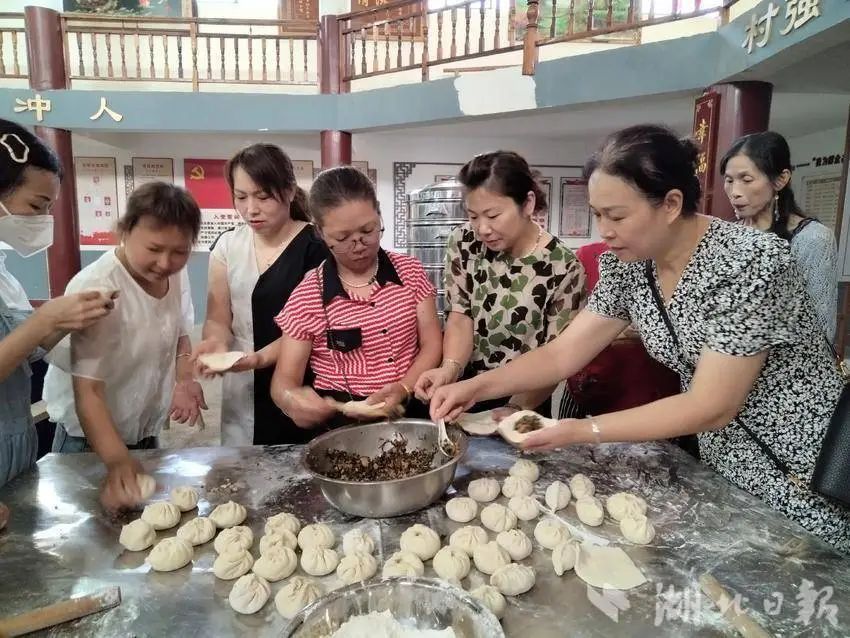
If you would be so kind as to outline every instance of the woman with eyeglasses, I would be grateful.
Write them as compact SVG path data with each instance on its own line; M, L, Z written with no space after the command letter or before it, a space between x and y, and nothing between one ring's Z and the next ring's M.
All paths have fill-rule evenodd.
M408 416L427 416L426 406L411 400L412 388L420 374L440 363L442 339L435 301L436 291L418 260L409 256L384 250L379 246L383 227L374 187L366 175L352 167L338 167L319 174L310 191L310 212L319 233L332 254L297 286L276 320L283 333L271 394L278 407L302 429L300 438L307 441L322 430L346 422L337 412L338 402L366 400L370 404L379 404L386 415L406 406ZM303 384L304 371L309 365L316 375L311 387Z
M318 266L327 256L327 250L315 234L309 219L306 193L297 186L292 161L277 145L260 143L241 149L226 165L225 176L231 191L235 208L245 222L242 226L223 232L215 242L210 254L207 313L203 329L203 340L196 348L194 356L199 374L208 377L215 375L197 359L201 354L234 351L248 353L224 375L222 389L221 439L224 446L266 445L288 443L295 426L273 403L270 392L272 376L277 359L280 333L274 319L306 272Z

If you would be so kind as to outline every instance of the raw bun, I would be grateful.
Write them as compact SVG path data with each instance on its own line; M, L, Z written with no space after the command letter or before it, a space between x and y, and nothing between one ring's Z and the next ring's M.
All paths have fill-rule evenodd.
M191 511L196 508L199 500L199 494L192 486L179 486L172 489L170 496L170 501L175 505L183 512Z
M604 519L604 509L600 500L592 496L578 499L576 503L576 512L580 521L586 525L595 526L601 525Z
M569 504L571 499L571 492L568 486L564 483L560 481L555 481L547 487L545 494L545 503L551 510L556 511L566 508Z
M595 492L595 487L592 481L584 474L578 473L571 478L569 482L569 486L573 496L576 500L587 497L593 496Z
M514 413L504 419L502 419L498 426L498 432L504 439L515 446L519 445L534 432L534 430L526 432L517 431L518 427L523 428L517 423L522 419L527 417L530 419L536 419L541 429L555 426L559 421L547 418L541 416L535 412L528 410L523 410Z
M469 522L476 517L478 510L477 502L473 498L467 497L456 497L449 500L446 504L445 509L448 517L453 521L463 523Z
M528 496L532 495L534 490L533 485L530 481L522 477L512 476L508 476L504 481L502 487L502 494L507 498L512 498L516 496Z
M506 601L504 597L498 589L490 585L482 585L469 591L470 595L486 606L494 615L497 619L501 619L504 614L506 606Z
M478 436L488 436L497 432L498 424L493 417L492 409L478 413L463 413L456 419L456 423L465 431L470 434Z
M298 534L302 526L298 518L290 513L282 512L267 519L264 530L265 534L269 534L278 532L282 529L287 531L294 535Z
M533 496L515 496L509 500L508 507L520 520L527 521L535 520L540 512L540 507L538 502Z
M501 547L507 551L513 561L518 561L523 560L532 554L533 547L531 541L523 531L517 529L513 529L499 533L496 537L496 541Z
M557 576L561 576L567 571L574 569L577 562L580 543L577 539L571 538L556 546L553 550L552 555L552 561L554 570Z
M148 505L144 508L141 519L150 524L156 530L163 530L172 528L179 523L181 516L180 508L169 502L157 502Z
M164 539L155 545L146 559L146 561L154 571L173 571L181 568L188 564L192 559L194 553L192 545L185 541L176 537Z
M350 401L340 404L340 411L346 416L357 419L380 419L399 416L404 409L400 405L388 409L385 402L370 404L365 400L359 401Z
M464 526L451 534L449 541L449 545L464 552L469 556L473 556L474 547L484 544L488 542L488 536L485 530L479 526Z
M468 496L479 502L490 502L494 500L499 496L500 488L498 481L493 478L480 478L470 482L468 488Z
M536 526L534 532L535 539L545 548L551 550L563 542L569 539L571 535L567 528L559 522L551 519L542 519Z
M212 540L216 533L216 527L210 519L205 517L197 517L187 522L178 529L176 535L194 546L202 545Z
M432 529L422 524L415 524L403 532L400 538L400 546L401 550L411 552L415 554L423 561L431 559L437 552L440 548L441 543L439 535Z
M156 534L152 525L141 518L123 526L119 538L119 543L129 551L141 551L146 549L152 545L156 539Z
M229 352L211 353L199 355L198 360L211 371L216 372L224 372L229 370L240 360L246 356L246 352L234 351Z
M619 492L609 497L606 501L606 508L610 516L616 521L620 521L628 516L639 515L645 515L647 508L647 504L643 499L628 492Z
M518 459L509 470L509 475L522 477L533 483L539 478L540 472L537 464L527 459Z
M377 562L372 554L364 552L357 552L346 556L340 561L336 570L337 575L342 582L346 584L352 584L370 579L377 573Z
M267 552L261 555L254 563L252 571L268 581L273 582L277 582L290 576L295 570L298 564L298 558L293 550L285 547L281 547Z
M423 576L425 568L423 563L416 554L410 552L400 551L393 554L384 564L382 575L383 578L388 578L398 576L419 577Z
M216 506L213 511L209 514L209 518L215 523L218 528L230 528L241 524L247 516L247 512L245 507L233 501Z
M256 574L246 574L238 579L231 590L228 598L231 608L238 613L243 614L253 614L260 610L266 603L271 595L271 588L268 582Z
M254 563L254 559L248 551L237 546L233 546L227 551L219 555L215 560L213 564L213 572L216 577L223 580L230 580L235 579L247 573L252 567Z
M253 544L254 536L252 530L246 526L236 526L222 531L215 540L214 545L215 551L220 554L225 553L235 546L241 549L250 550Z
M374 540L367 534L360 529L356 528L344 533L342 540L343 552L346 557L357 553L364 553L373 554L375 547Z
M314 523L306 526L300 530L297 537L299 546L303 550L313 547L325 548L329 549L334 547L336 543L335 535L331 529L326 525L322 523Z
M310 579L299 576L293 576L284 587L279 590L274 600L276 608L283 618L292 619L302 609L322 596L322 591L318 583Z
M289 531L285 529L281 529L276 533L267 533L260 539L259 550L261 555L276 549L287 548L293 550L297 549L298 545L297 537Z
M634 515L623 518L620 522L620 529L625 539L636 544L647 544L651 543L655 536L655 528L645 515L639 514Z
M302 569L308 574L312 576L324 576L334 571L337 567L339 563L339 557L336 550L315 545L309 546L303 551L300 562Z
M492 503L483 509L480 516L482 524L488 529L495 532L500 532L509 530L515 528L517 523L517 517L510 509L498 503Z
M500 568L493 573L490 579L490 583L498 589L503 595L516 596L527 592L534 586L536 579L534 570L530 567L516 563L511 563Z
M147 501L154 493L156 489L156 484L154 479L150 475L144 474L137 474L136 479L141 498L141 501Z
M495 541L491 541L483 545L476 547L473 553L473 560L476 567L480 572L490 575L494 573L498 568L511 563L510 554Z
M467 576L471 568L471 564L469 556L463 551L447 545L438 551L433 560L433 568L439 577L450 582L458 582Z

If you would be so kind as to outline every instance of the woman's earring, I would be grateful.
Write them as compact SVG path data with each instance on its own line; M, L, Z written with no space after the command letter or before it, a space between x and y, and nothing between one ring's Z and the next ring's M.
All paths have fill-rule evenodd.
M779 195L777 192L774 197L774 201L773 216L774 222L778 222L779 220L779 208L778 203Z

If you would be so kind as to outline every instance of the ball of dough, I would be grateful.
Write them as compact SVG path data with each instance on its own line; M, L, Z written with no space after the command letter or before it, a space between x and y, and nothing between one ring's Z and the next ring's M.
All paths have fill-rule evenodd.
M491 585L497 588L502 594L510 596L516 596L524 593L530 590L534 585L536 580L534 570L530 567L516 563L511 563L496 570L492 575L490 579Z
M382 575L383 578L388 578L398 576L419 577L423 576L425 568L423 563L416 554L410 552L400 551L394 553L384 564Z
M352 584L370 579L377 571L377 562L372 554L364 552L357 552L352 554L347 555L340 560L336 570L337 575L342 582L346 584Z
M163 540L155 545L146 559L151 568L157 571L171 571L179 569L185 566L192 560L194 552L192 545L182 539L175 537L171 537Z
M533 483L538 479L540 474L538 465L530 460L524 459L518 459L509 470L509 475L516 476L524 478Z
M513 476L508 476L504 481L502 487L502 493L505 497L510 498L517 496L530 496L533 492L533 484L527 479L523 477Z
M238 547L249 551L253 545L254 537L252 530L246 526L236 526L231 528L225 529L219 534L214 543L214 549L219 554L224 553L233 547Z
M280 547L262 554L254 563L252 571L268 581L272 582L276 582L288 577L294 572L298 564L298 559L295 553L292 549L285 547Z
M265 534L269 534L278 532L282 529L288 531L293 535L297 535L301 529L301 523L297 517L287 512L282 512L267 519L264 530Z
M449 541L449 545L465 552L468 556L472 556L475 547L488 542L488 537L486 532L481 526L464 526L451 534Z
M247 550L242 548L235 544L227 551L219 555L215 560L213 564L213 572L216 577L223 580L231 580L239 577L247 573L252 567L254 563L253 557Z
M364 553L373 554L375 547L374 539L359 528L354 528L345 533L342 539L343 553L347 556L358 553Z
M119 538L119 543L129 551L141 551L146 549L152 545L156 538L156 534L152 525L142 519L138 519L128 524L123 526Z
M552 556L552 561L554 570L557 575L561 576L567 571L572 570L577 562L580 543L576 538L571 538L559 544L553 549Z
M648 544L654 539L655 533L654 527L645 515L639 514L624 517L620 522L620 529L625 539L636 544Z
M154 493L156 489L156 482L150 475L144 474L137 474L136 479L142 502L143 501L147 501Z
M216 527L210 519L205 517L197 517L187 522L178 529L176 535L194 546L201 545L210 541L216 534Z
M243 614L253 614L260 610L267 602L271 594L271 588L268 582L256 574L247 574L240 577L234 584L228 598L231 608L238 613Z
M499 568L512 562L507 551L500 546L496 541L491 541L483 545L476 547L473 553L473 560L476 567L481 572L489 575L494 573Z
M439 535L432 529L422 524L415 524L404 531L400 538L400 546L401 550L414 553L422 560L426 561L432 558L440 548L441 543Z
M456 522L465 523L471 521L476 517L478 510L478 506L476 501L469 497L456 497L451 499L447 502L445 507L447 515L450 519Z
M218 528L230 528L241 524L247 516L247 512L245 507L233 501L216 506L213 511L209 514L209 518L215 523Z
M179 508L170 502L157 502L148 505L144 508L141 519L150 524L156 530L163 530L172 528L180 521L181 515Z
M199 500L199 494L192 486L179 486L172 489L170 496L170 501L175 505L183 512L191 511L196 508Z
M449 546L440 549L434 557L433 562L433 566L434 570L439 577L450 582L458 582L467 576L471 568L471 562L469 556L463 551Z
M305 550L312 547L326 548L329 549L334 547L336 543L335 535L331 529L326 525L322 523L315 523L303 527L298 534L298 543L301 549Z
M595 492L595 487L592 481L584 474L579 473L570 478L569 485L573 497L577 500L583 498L593 496Z
M645 515L647 508L646 502L641 498L630 493L624 492L620 492L612 495L606 501L606 508L609 514L614 520L619 521L629 516L636 515Z
M535 526L534 535L539 544L547 549L553 549L561 543L569 539L571 535L567 527L562 524L558 521L550 519L543 519Z
M525 521L530 521L538 517L540 511L538 502L533 496L517 496L510 499L508 505L509 509L516 515L518 519Z
M531 555L533 547L531 541L523 531L517 529L513 529L499 533L496 537L496 541L501 547L507 551L513 561L519 561L524 559Z
M298 548L298 543L297 539L293 533L285 529L281 529L275 533L266 533L260 540L259 547L259 551L261 555L269 551L282 548L286 548L294 550Z
M591 526L597 526L601 525L604 519L604 509L601 502L598 498L590 496L578 499L576 502L576 512L580 521Z
M468 496L479 502L490 502L496 499L500 492L500 487L498 481L493 478L480 478L470 482L468 488Z
M482 585L469 591L470 595L475 598L487 607L494 615L497 619L501 619L504 614L506 606L506 601L504 597L498 589L490 585Z
M569 505L571 498L571 492L568 486L564 483L560 481L555 481L547 487L545 494L545 503L551 510L556 511L565 508Z
M517 521L516 515L508 508L498 503L494 503L487 506L482 510L480 518L483 525L488 529L495 532L502 532L516 527Z
M281 616L287 619L291 619L297 615L299 611L322 596L322 591L318 583L310 579L299 576L293 576L286 584L276 595L274 601L277 609Z
M339 563L339 556L335 550L328 548L315 545L309 546L303 550L300 562L302 569L308 574L314 576L323 576L328 574L335 570Z

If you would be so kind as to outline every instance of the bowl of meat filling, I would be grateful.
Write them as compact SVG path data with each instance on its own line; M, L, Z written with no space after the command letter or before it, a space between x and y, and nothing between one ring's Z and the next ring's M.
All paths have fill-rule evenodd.
M450 427L449 436L455 445L454 455L448 456L437 448L438 428L432 421L418 419L401 419L364 425L340 428L319 436L308 444L304 456L304 463L319 485L323 494L330 504L347 514L369 518L386 518L417 511L434 503L452 482L459 462L467 450L467 438L460 430Z

